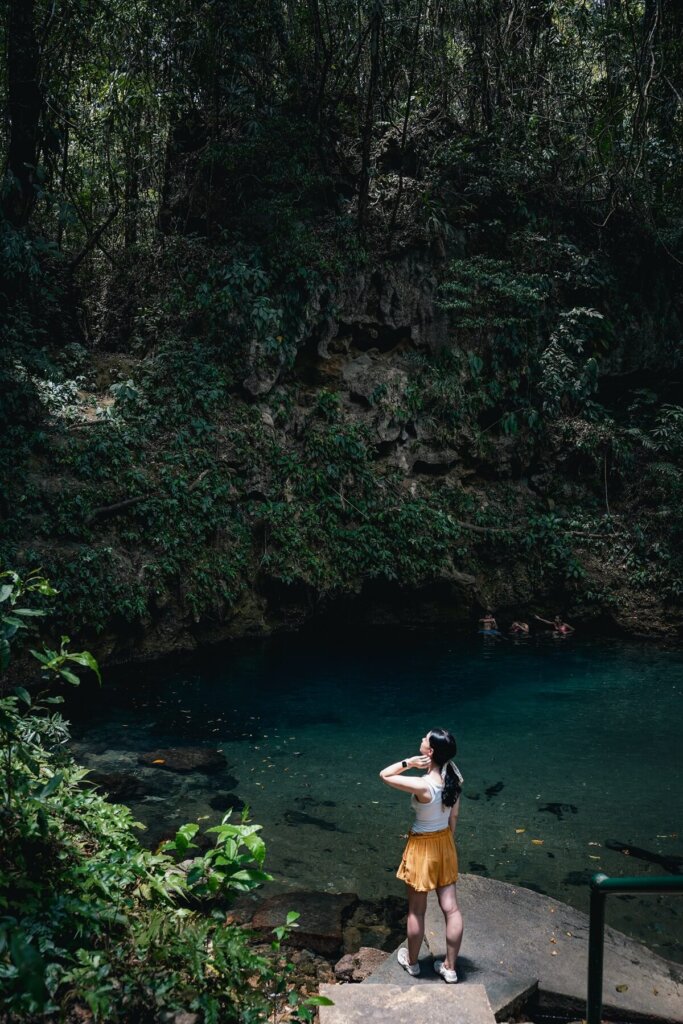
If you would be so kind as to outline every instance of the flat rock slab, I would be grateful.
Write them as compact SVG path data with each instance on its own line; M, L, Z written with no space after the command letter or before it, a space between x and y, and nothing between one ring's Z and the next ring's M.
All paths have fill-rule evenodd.
M225 756L222 752L214 749L199 747L181 747L155 750L138 754L138 763L150 767L156 767L180 773L187 773L195 771L210 772L218 771L225 768L227 763ZM229 782L227 788L231 788Z
M502 1001L536 979L543 1002L583 1010L586 996L589 917L558 901L521 887L472 875L461 875L457 888L465 925L464 939L457 967L463 987L472 982L485 985L495 1013L500 1017L505 1008ZM652 1018L683 1023L683 967L664 959L614 929L606 928L603 996L605 1010L623 1018ZM445 950L443 919L435 896L429 896L424 940L431 956L442 957ZM407 977L393 956L363 984L395 981L400 975ZM423 975L429 972L428 960L423 963Z
M537 991L538 983L535 977L509 974L502 966L497 970L482 962L464 964L463 958L459 956L458 963L459 984L449 987L463 989L480 985L484 986L493 1011L499 1020L522 1008ZM431 989L448 987L434 971L433 964L435 957L444 958L444 952L439 943L444 941L440 933L433 953L426 940L422 945L418 959L421 969L420 975L416 977L410 976L398 963L394 952L363 984L392 984L404 988L429 985ZM428 941L429 916L426 923L425 938Z
M480 971L504 972L510 977L537 977L540 992L578 1009L585 1007L587 976L589 919L587 915L551 898L521 887L472 875L463 875L458 883L458 896L465 920L465 934L458 968L465 980L484 981ZM613 929L606 927L603 996L605 1009L679 1022L683 1022L683 967L659 957L644 946ZM426 936L431 951L439 956L444 950L443 919L435 897L428 904Z
M326 956L334 956L341 952L343 941L343 928L346 918L358 901L356 894L345 893L337 894L298 891L273 896L260 904L251 921L251 927L258 932L268 932L284 923L288 911L294 910L299 912L298 927L291 932L287 940L288 944L301 948L306 948Z
M460 986L442 984L437 987L414 986L410 987L389 984L361 985L320 985L320 994L334 1001L335 1006L320 1007L320 1024L415 1024L418 1020L432 1024L494 1024L495 1018L483 986L479 985Z

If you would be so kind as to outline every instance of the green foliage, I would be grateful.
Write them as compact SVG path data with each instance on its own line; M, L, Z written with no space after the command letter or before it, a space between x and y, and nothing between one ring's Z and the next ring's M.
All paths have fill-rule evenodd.
M483 256L475 256L467 260L455 260L450 263L448 279L440 286L440 306L453 314L453 323L458 328L474 331L496 331L501 329L522 328L539 312L548 294L548 283L542 275L519 272L508 262Z
M450 313L456 336L461 332L478 343L478 352L468 351L468 363L472 382L480 385L471 389L470 411L494 408L503 410L495 422L505 435L516 434L520 426L520 413L528 426L537 427L541 410L549 417L556 416L563 407L580 408L597 389L598 364L596 357L606 346L598 328L604 316L593 308L558 309L548 276L520 270L511 262L477 256L467 261L459 260L451 263L448 278L440 288L440 306ZM489 380L485 387L480 380L485 363L479 352L489 352ZM555 320L546 343L543 339L547 326ZM504 408L514 403L516 408Z
M200 1009L210 1020L266 1005L247 981L253 973L266 987L270 965L250 951L246 935L238 927L227 925L220 910L203 915L189 910L188 902L209 895L222 901L271 877L260 869L264 854L253 845L257 826L223 824L216 829L216 846L201 857L194 857L189 871L179 869L170 851L187 856L188 836L197 826L183 828L165 853L152 853L141 848L135 836L135 823L126 808L110 805L87 784L87 772L53 749L66 738L65 723L56 715L46 718L47 705L37 702L29 714L20 712L18 697L0 700L0 735L4 762L9 757L11 767L5 771L2 814L6 840L0 860L0 969L3 980L3 1008L19 1015L54 1011L75 1001L84 1002L99 1020L141 1019L161 1009Z
M9 665L11 654L11 644L19 631L29 629L32 619L42 617L45 613L45 609L24 607L24 600L36 596L51 598L57 593L38 571L31 572L23 579L14 571L8 570L0 573L0 673L4 673ZM21 600L21 605L17 606Z
M557 414L566 399L574 408L584 403L597 390L598 365L595 356L585 357L585 348L596 350L592 328L594 323L603 319L603 315L593 309L576 308L560 312L555 329L550 336L549 343L540 357L540 373L539 390L544 411L550 414Z
M276 931L271 957L255 954L246 931L225 919L225 908L235 894L250 891L271 877L263 869L266 847L245 811L240 824L232 824L229 813L209 832L216 842L205 853L197 854L198 824L185 825L155 853L141 848L135 834L138 827L126 807L110 805L87 781L88 771L75 765L66 748L69 728L53 707L62 698L43 695L34 699L21 687L0 700L0 820L4 837L0 855L0 1009L18 1020L31 1020L38 1014L67 1014L75 1005L86 1006L98 1021L154 1020L163 1011L187 1010L200 1013L204 1022L265 1020L273 1007L287 1000L295 1010L293 1019L309 1021L320 997L301 999L288 980L292 969L281 952L281 943L295 926L298 915L293 911ZM2 617L3 628L22 627L23 619L43 611L18 605L18 600L33 596L53 597L55 592L37 572L23 580L9 572L3 574L0 595L12 612ZM44 671L72 683L79 682L63 665L69 660L98 672L97 662L86 652L71 654L65 637L59 652L35 653Z
M651 432L651 436L657 452L673 456L683 456L683 407L678 405L664 404L659 413Z

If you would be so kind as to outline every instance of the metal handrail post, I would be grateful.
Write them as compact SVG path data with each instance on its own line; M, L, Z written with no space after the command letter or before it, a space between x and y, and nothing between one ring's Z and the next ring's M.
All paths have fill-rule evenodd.
M608 876L597 874L591 882L588 963L587 1014L586 1024L600 1024L602 1012L605 908L607 893L599 887L600 882Z
M629 877L611 878L603 873L597 873L591 880L587 997L586 1024L601 1024L602 1006L605 911L606 898L610 894L658 894L683 895L683 876Z

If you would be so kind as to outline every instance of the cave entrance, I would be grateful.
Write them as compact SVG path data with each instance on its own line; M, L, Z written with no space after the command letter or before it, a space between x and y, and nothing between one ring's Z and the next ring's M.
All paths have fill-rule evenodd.
M392 352L400 347L405 348L411 347L411 334L409 326L392 327L384 324L356 322L351 325L352 347L358 351L364 352L375 349L382 353Z

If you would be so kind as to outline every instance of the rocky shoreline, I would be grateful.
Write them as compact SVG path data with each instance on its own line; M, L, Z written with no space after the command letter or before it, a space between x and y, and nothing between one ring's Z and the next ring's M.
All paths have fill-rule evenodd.
M325 608L319 604L313 616L309 608L285 606L280 615L272 614L264 603L257 621L237 607L230 619L220 624L196 623L191 626L180 621L160 623L149 632L122 643L121 637L111 634L86 638L90 647L98 656L101 665L115 670L153 664L171 657L187 657L253 641L277 640L298 634L328 632L331 636L347 629L398 629L429 633L446 630L463 642L476 634L478 619L488 607L494 607L501 622L506 623L564 605L566 595L528 606L487 602L485 593L479 590L466 602L458 601L448 581L440 580L428 588L381 587L382 592L339 599ZM569 606L566 617L578 627L580 637L595 639L618 638L666 648L681 648L683 636L668 623L663 607L651 608L651 614L639 620L635 606L632 616L607 615L600 609L587 609L579 603L576 607Z
M286 957L292 968L289 982L302 998L318 993L320 985L360 983L364 981L386 961L405 934L406 909L404 901L397 898L363 902L353 893L334 894L314 891L293 891L275 895L255 894L238 899L227 917L227 922L240 924L253 932L255 937L254 951L269 955L272 930L283 923L289 910L296 909L301 915L297 926L286 939ZM283 1005L277 1013L277 1021L288 1021L292 1013L291 1007Z
M458 964L461 984L484 984L498 1021L525 1021L555 1012L567 1020L582 1015L585 1002L589 917L565 904L518 886L468 874L461 876L457 888L466 923L465 938ZM332 999L336 985L363 983L401 985L432 983L431 958L443 955L443 922L435 899L430 897L427 913L422 973L418 979L410 978L398 966L392 954L405 938L405 903L401 900L363 902L353 895L294 891L274 896L240 900L230 918L264 935L283 920L288 909L300 910L300 927L289 941L288 955L294 966L293 979L296 989L310 994L319 987ZM611 1020L683 1022L683 966L661 958L641 944L608 927L605 933L605 1013Z

